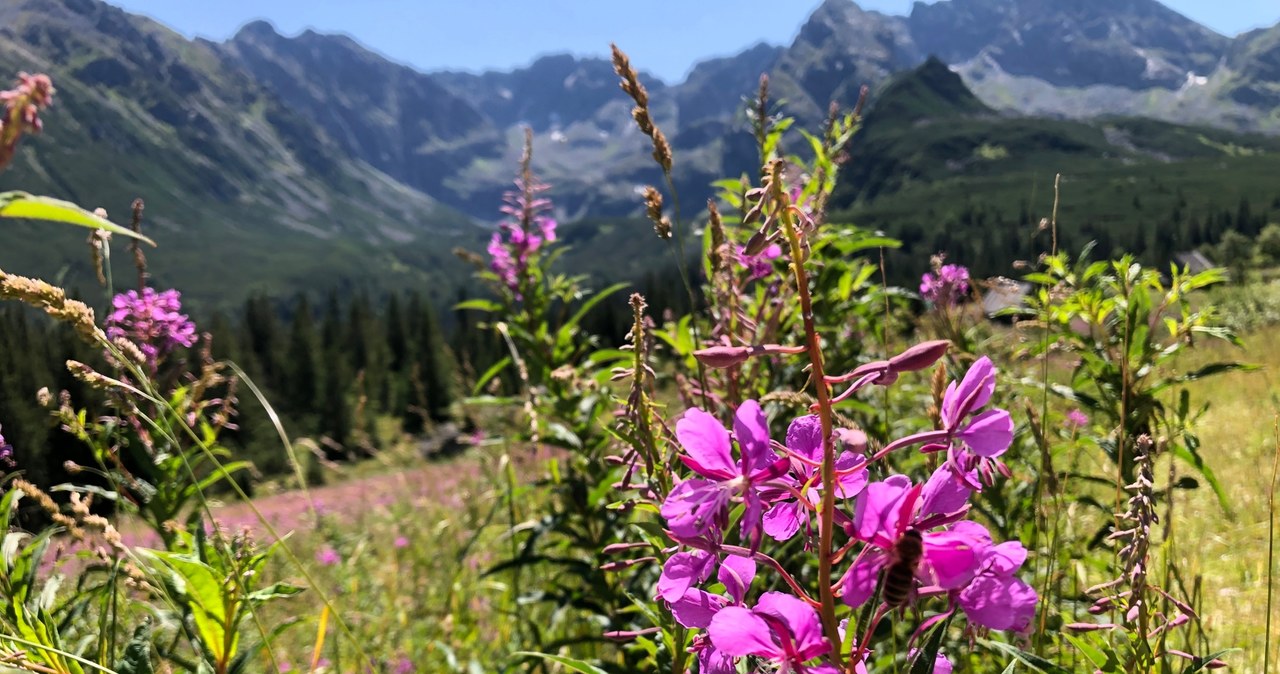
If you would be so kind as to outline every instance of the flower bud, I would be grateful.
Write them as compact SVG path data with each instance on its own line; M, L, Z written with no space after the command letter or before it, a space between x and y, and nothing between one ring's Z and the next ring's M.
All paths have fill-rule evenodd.
M914 345L901 353L889 359L889 366L892 371L897 372L919 371L931 366L945 354L951 343L947 340L933 340Z
M728 368L745 362L751 356L751 347L716 346L703 349L694 352L694 356L705 365L712 368Z
M1117 626L1111 624L1089 623L1070 623L1063 626L1068 630L1075 632L1086 632L1113 629Z
M769 241L769 237L766 233L765 229L762 229L753 234L744 247L743 254L747 256L752 256L759 255L766 247Z

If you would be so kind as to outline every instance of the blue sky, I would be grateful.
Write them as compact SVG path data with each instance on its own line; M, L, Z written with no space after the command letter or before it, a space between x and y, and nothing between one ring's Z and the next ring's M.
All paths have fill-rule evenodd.
M618 0L134 0L109 0L114 4L152 17L189 36L225 39L250 20L261 18L271 21L280 31L291 36L307 28L347 34L388 57L425 70L445 69L478 70L526 65L538 55L567 51L580 55L604 55L610 41L617 41L638 66L669 81L679 80L694 62L708 57L732 54L761 40L776 44L787 43L820 0L649 0L643 4ZM1280 23L1280 0L1164 0L1168 6L1226 35ZM896 14L909 14L912 0L861 0L861 7Z

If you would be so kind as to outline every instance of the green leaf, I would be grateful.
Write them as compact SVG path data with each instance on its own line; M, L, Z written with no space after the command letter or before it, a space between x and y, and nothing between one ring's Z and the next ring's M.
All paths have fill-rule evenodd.
M512 654L513 657L534 658L540 658L554 662L577 672L584 674L609 674L604 670L584 661L566 657L526 651L519 651Z
M229 626L223 594L223 587L213 568L202 562L187 555L151 550L138 550L143 554L153 557L168 566L190 612L203 645L216 661L222 662L228 660L232 654L227 652L225 638Z
M942 639L950 622L949 618L932 626L923 644L919 649L915 658L910 667L909 674L933 674L936 663L936 656L941 649Z
M984 639L980 639L979 643L992 650L1000 652L1013 657L1017 661L1045 674L1070 674L1069 671L1039 656L1021 650L1009 644Z
M1082 638L1069 634L1063 633L1063 637L1065 638L1096 667L1101 668L1107 665L1108 660L1107 656L1098 648L1088 643Z
M478 378L473 389L473 395L479 395L485 386L495 377L511 364L511 356L505 356L493 365Z
M155 242L149 238L109 221L81 208L73 203L48 197L34 196L25 192L13 191L0 193L0 217L32 219L65 223L109 232L123 236L138 239L155 246Z
M305 591L305 588L282 582L277 582L267 587L254 591L247 596L253 602L261 602L279 598L286 598L296 595Z
M1234 519L1234 515L1231 509L1229 498L1223 486L1216 477L1212 469L1197 452L1192 451L1180 443L1170 443L1170 448L1173 455L1189 463L1196 468L1213 490L1219 502L1220 506L1230 519Z
M456 304L453 308L457 310L469 309L495 313L502 310L502 306L498 303L494 301L485 299L471 299Z
M1194 674L1206 668L1211 662L1228 653L1243 650L1238 648L1230 648L1221 650L1203 658L1197 657L1187 668L1183 670L1183 674Z
M573 329L588 312L600 302L617 292L629 286L629 283L617 283L598 292L583 304L565 324L560 329L561 332Z

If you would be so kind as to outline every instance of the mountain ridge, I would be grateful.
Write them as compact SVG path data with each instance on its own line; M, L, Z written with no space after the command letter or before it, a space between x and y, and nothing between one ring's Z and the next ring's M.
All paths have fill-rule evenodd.
M638 213L640 186L663 183L607 60L551 54L514 70L474 73L423 71L391 60L346 35L306 31L287 37L266 22L249 22L228 41L189 40L162 25L95 0L17 0L0 7L0 68L50 70L60 90L46 137L35 138L0 184L25 187L120 211L121 194L146 196L151 224L228 256L238 247L279 248L289 260L268 269L269 285L373 273L401 284L454 272L444 240L478 242L483 234L471 222L493 222L521 152L523 124L534 130L535 168L553 186L557 218L618 217ZM1044 0L953 0L917 6L905 17L864 10L851 0L827 0L807 19L789 45L756 44L738 54L697 63L682 82L667 84L642 72L655 120L665 129L677 152L675 182L683 200L698 203L715 178L754 170L757 157L742 107L767 73L772 97L807 127L821 122L831 101L852 106L864 85L873 87L866 132L896 116L928 124L918 113L954 106L968 116L1004 120L1034 136L1042 130L1026 113L1062 118L1135 115L1253 130L1280 130L1280 26L1226 39L1152 0L1126 0L1101 19L1084 11L1100 2L1063 8ZM926 156L969 171L982 167L971 155L980 149L941 137ZM917 99L902 110L878 103L917 68ZM1081 127L1060 134L1068 148L1110 148ZM864 199L908 184L891 176L857 188ZM891 155L889 166L915 176L947 175ZM200 258L186 252L156 272L166 277ZM876 147L890 155L907 146L895 135ZM361 254L386 262L384 271L348 259ZM1044 53L1032 59L1025 48L1034 36ZM102 175L84 172L91 163L115 167ZM200 287L211 292L219 281L211 277ZM29 244L11 250L39 256ZM0 267L16 258L0 251Z

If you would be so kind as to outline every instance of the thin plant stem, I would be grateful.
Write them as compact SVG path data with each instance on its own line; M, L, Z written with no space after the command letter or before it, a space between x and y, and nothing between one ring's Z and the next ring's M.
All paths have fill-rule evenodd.
M1277 484L1280 477L1280 415L1274 421L1276 439L1272 473L1268 498L1268 538L1267 561L1267 592L1266 601L1264 655L1264 674L1269 674L1271 670L1271 643L1273 634L1272 621L1275 579L1276 501Z
M1043 490L1046 478L1046 471L1050 472L1049 478L1052 478L1052 461L1048 438L1049 400L1049 322L1050 304L1045 303L1041 312L1042 350L1041 367L1041 408L1040 415L1041 431L1039 440L1042 463L1041 469L1035 479L1035 507L1040 508L1044 502ZM1051 540L1049 553L1045 557L1045 578L1041 596L1046 596L1054 572L1056 548L1058 539L1056 529L1058 525L1055 507L1054 530ZM1060 173L1054 180L1054 198L1052 207L1050 225L1052 233L1051 256L1057 256L1057 219L1060 195ZM1048 610L1046 602L1038 602L1039 627L1033 639L1037 647L1041 644L1047 625ZM1033 532L1033 548L1039 548L1040 527ZM1047 523L1048 519L1046 516L1042 521Z

